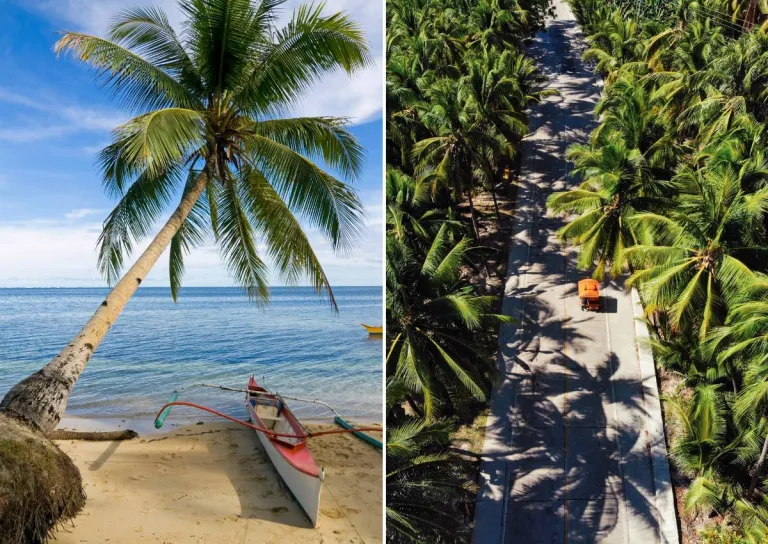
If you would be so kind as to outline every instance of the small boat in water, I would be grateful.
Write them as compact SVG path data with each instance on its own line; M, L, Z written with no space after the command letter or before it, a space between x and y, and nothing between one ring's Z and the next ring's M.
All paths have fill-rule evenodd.
M361 324L367 331L370 335L374 336L379 335L383 335L383 327L381 326L370 326L365 324Z
M251 420L254 424L271 432L257 432L256 435L266 451L272 463L291 492L312 523L316 527L319 513L320 497L325 470L317 466L307 446L307 434L296 418L279 395L272 393L257 383L252 375L247 383L246 404Z

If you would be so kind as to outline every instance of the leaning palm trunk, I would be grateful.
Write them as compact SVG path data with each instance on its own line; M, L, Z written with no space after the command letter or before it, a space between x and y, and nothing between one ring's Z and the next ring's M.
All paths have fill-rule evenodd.
M75 337L53 360L40 370L20 382L7 393L0 403L0 413L5 413L46 434L51 433L57 426L65 409L68 399L77 380L89 360L129 300L170 243L206 187L208 176L202 172L195 181L187 187L177 208L143 254L114 287L87 323Z

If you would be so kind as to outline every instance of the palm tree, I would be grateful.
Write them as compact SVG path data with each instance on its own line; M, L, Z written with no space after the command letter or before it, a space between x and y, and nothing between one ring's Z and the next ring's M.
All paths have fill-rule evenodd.
M527 110L533 105L540 103L543 98L553 95L556 91L543 89L546 80L538 71L532 60L519 52L512 50L506 50L499 52L494 49L485 49L476 55L468 55L466 63L466 75L460 79L457 99L465 103L467 112L478 124L491 127L503 137L504 142L502 147L504 158L511 159L517 152L516 146L528 131Z
M579 268L585 270L595 267L594 278L602 280L608 267L613 277L622 274L625 269L625 260L621 254L625 249L645 239L642 231L635 228L632 217L653 205L660 206L665 204L658 188L663 184L652 177L649 166L638 149L628 149L621 139L617 138L614 142L602 141L595 147L575 145L569 149L568 159L575 163L574 172L582 174L585 179L579 188L570 191L554 193L548 198L547 205L554 213L576 214L580 215L557 232L560 238L580 247L578 262Z
M675 440L671 450L671 457L681 470L694 478L685 495L685 508L686 513L704 506L721 510L723 505L723 488L716 479L718 462L725 452L727 425L725 402L717 385L702 384L696 388L690 401L686 403L677 398L665 399L665 404L677 420L681 428L681 434Z
M418 160L417 174L430 179L435 192L442 187L451 189L456 197L466 193L469 204L474 236L479 238L479 233L474 206L473 195L475 188L474 181L476 177L492 178L491 164L488 160L488 153L502 155L500 148L501 143L496 137L490 126L471 115L465 100L461 99L459 82L447 79L440 79L430 86L425 95L428 101L416 105L421 121L432 135L416 143L413 148L413 154Z
M345 120L331 117L281 119L280 115L323 74L340 67L349 74L366 65L370 57L359 27L343 14L321 15L321 6L300 6L286 28L274 28L282 0L185 0L179 5L188 20L179 36L159 9L132 9L122 13L110 30L109 39L73 32L65 33L54 48L58 54L69 53L94 68L97 78L118 96L122 105L138 115L113 131L113 142L100 153L99 162L107 191L121 199L106 221L99 242L99 268L114 287L82 330L48 365L12 388L0 403L0 410L47 434L56 427L80 373L124 307L166 248L170 247L171 287L175 298L180 287L184 254L212 232L230 273L252 299L268 300L267 257L289 283L307 277L318 292L325 289L334 305L328 280L295 214L326 235L335 249L346 249L360 230L360 202L352 189L317 166L312 159L320 159L350 180L359 172L362 150L345 128ZM148 235L175 193L181 189L181 197L174 212L131 268L118 280L124 261L137 241ZM266 253L257 252L256 237L266 241Z
M734 305L729 313L726 325L713 333L709 348L713 353L717 353L719 358L726 359L738 357L753 362L768 364L768 284L762 277L761 280L743 288L744 296ZM727 345L723 345L723 340L729 341Z
M766 189L748 196L740 190L738 175L729 168L685 170L675 178L683 193L668 217L651 212L635 215L633 222L639 229L650 232L654 243L639 244L625 250L622 254L638 270L628 280L628 285L639 285L648 308L669 310L673 329L695 331L702 342L713 327L722 323L725 317L728 302L738 295L740 288L753 282L756 276L743 259L758 259L766 254L766 249L751 242L748 228L740 229L739 236L734 236L734 229L760 222L765 212L768 193Z
M765 362L765 355L761 354L751 359L744 375L745 385L734 406L734 413L737 419L743 419L747 417L754 417L757 413L764 435L762 448L752 471L749 487L745 498L751 499L759 479L762 474L768 450L768 429L765 428L766 418L768 411L768 366Z
M386 210L385 215L388 234L395 237L400 241L407 241L415 247L429 246L440 227L446 225L453 227L455 232L459 233L465 227L461 222L451 219L447 211L438 207L432 200L429 185L419 182L395 169L389 168L386 173L385 184Z
M456 401L448 393L460 390L479 400L486 398L492 364L486 354L481 354L472 346L480 344L476 338L495 324L512 322L511 318L492 313L496 297L473 295L471 287L463 287L460 282L459 269L469 245L468 238L455 242L449 225L443 224L424 256L392 236L387 241L386 290L387 334L390 339L386 365L388 375L397 377L412 393L423 397L424 415L432 419L439 411L441 405Z
M394 421L391 414L403 401L407 390L396 379L387 381L386 396L388 423L386 452L387 458L386 493L387 539L396 542L423 542L456 537L466 533L467 527L459 520L450 504L460 502L466 504L472 500L467 462L446 451L452 426L444 421L431 421L409 417L399 417Z
M479 46L483 49L491 47L502 51L522 47L522 39L526 36L527 14L515 0L478 0L469 14L470 35L468 37L468 47Z
M764 280L745 287L742 291L745 295L732 307L725 327L720 327L711 334L707 344L707 350L716 355L718 362L727 361L743 361L745 366L744 377L745 386L741 392L734 407L737 418L743 419L757 415L764 421L768 398L768 285ZM759 456L753 468L747 499L751 498L768 452L768 433L766 431Z
M591 47L583 54L583 59L588 62L592 61L596 62L595 71L607 77L607 82L612 83L619 68L624 64L641 60L644 52L644 46L641 33L642 29L638 22L630 17L620 9L614 9L610 17L602 21L598 26L596 32L588 36L586 40Z
M603 142L613 141L620 139L630 149L639 150L648 166L655 172L655 176L668 179L677 160L687 150L685 146L679 144L673 125L663 116L664 108L660 100L655 100L646 87L646 79L631 73L621 73L613 84L606 88L603 96L595 107L595 114L602 121L589 137L593 146L601 146Z

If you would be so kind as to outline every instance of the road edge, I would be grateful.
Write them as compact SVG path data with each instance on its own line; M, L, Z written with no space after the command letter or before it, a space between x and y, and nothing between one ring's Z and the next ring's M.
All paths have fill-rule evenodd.
M647 413L647 424L646 431L651 453L656 505L661 544L680 544L672 483L665 437L665 431L654 358L649 342L650 334L645 318L644 310L637 289L633 287L631 292L635 329L635 340Z

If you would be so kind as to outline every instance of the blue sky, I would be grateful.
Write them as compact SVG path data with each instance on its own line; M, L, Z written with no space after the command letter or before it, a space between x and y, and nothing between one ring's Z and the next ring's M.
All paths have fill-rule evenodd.
M109 141L109 131L128 118L110 99L109 91L99 89L87 67L66 58L57 59L51 50L60 30L77 30L102 35L112 17L128 6L154 4L166 10L173 24L181 21L173 0L0 0L0 25L5 30L0 36L0 85L0 287L95 286L105 285L96 269L96 242L102 222L114 203L104 196L94 164L95 153ZM326 12L345 10L360 23L369 38L377 63L350 79L344 74L332 74L315 87L296 108L295 115L335 115L353 118L351 130L367 150L365 171L355 185L367 210L366 233L359 247L346 257L337 256L316 233L308 233L333 285L379 285L382 277L382 100L382 3L365 0L327 0ZM188 256L185 286L232 285L212 242ZM146 285L167 286L167 259L164 255L146 281ZM286 21L298 0L287 1L283 17Z

